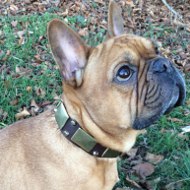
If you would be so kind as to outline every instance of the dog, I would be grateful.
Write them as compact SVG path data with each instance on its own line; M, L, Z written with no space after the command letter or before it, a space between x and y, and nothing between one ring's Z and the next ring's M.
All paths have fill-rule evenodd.
M131 34L124 34L123 20L121 16L121 9L114 1L110 1L108 17L108 39L104 42L96 47L90 47L85 44L76 32L75 32L63 22L57 19L52 20L48 26L48 37L51 49L55 60L59 66L61 74L63 78L63 94L62 101L53 109L47 111L37 116L16 122L0 131L0 189L5 190L71 190L75 189L80 190L110 190L118 180L117 165L117 156L121 153L129 151L134 144L137 136L147 127L160 118L160 116L170 111L175 107L183 104L185 100L185 83L181 74L169 60L157 54L154 44L151 40Z

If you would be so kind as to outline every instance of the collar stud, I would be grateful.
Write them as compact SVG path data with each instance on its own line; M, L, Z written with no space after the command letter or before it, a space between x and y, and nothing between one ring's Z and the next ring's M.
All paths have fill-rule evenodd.
M99 152L98 151L94 151L91 153L95 156L98 156L99 154Z
M76 121L72 120L71 119L71 123L74 127L76 125Z

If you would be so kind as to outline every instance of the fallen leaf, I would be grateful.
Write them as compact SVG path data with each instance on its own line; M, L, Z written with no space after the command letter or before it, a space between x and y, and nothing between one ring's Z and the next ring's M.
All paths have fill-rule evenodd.
M133 186L137 188L141 188L140 189L142 188L138 183L133 180L131 180L127 175L126 180L127 182Z
M13 106L17 105L19 101L18 97L17 97L9 103Z
M183 133L179 133L178 136L179 137L184 140L189 141L189 138L187 134L182 132Z
M127 154L130 158L134 158L136 156L138 148L137 150L137 148L134 148L130 149L127 153Z
M79 33L80 36L84 36L83 37L88 35L88 28L82 28L84 29L80 29L78 33Z
M26 107L24 107L22 111L16 114L15 113L15 117L17 120L25 118L25 117L30 115L30 114Z
M141 163L133 167L133 170L135 170L136 174L140 176L141 178L145 179L146 177L151 175L154 171L155 170L153 165L147 162L143 162L145 163Z
M189 98L186 102L187 105L190 105L190 100Z
M99 4L104 5L106 3L102 0L95 0L93 1Z
M37 95L38 96L43 97L41 98L45 97L46 93L42 88L36 87L35 86L35 91Z
M18 7L16 5L12 4L10 5L10 9L14 15L15 13L16 15L17 10L18 12Z
M16 33L19 38L23 38L24 35L26 31L24 30L20 31L16 32Z
M18 21L12 21L11 24L13 27L16 27L18 23Z
M146 157L145 155L145 159L149 162L154 164L158 164L160 162L164 159L164 156L162 155L157 155L147 152Z
M172 122L183 122L183 120L181 119L168 117L167 119Z
M181 128L183 132L182 131L183 134L186 133L190 132L190 126L186 126L182 128Z
M0 108L0 119L1 121L7 118L8 115L9 114Z
M37 104L33 98L30 105L31 107L31 111L30 109L31 112L32 117L33 116L37 114L39 112L40 108Z
M27 92L31 92L32 91L32 87L31 86L27 86L26 89Z

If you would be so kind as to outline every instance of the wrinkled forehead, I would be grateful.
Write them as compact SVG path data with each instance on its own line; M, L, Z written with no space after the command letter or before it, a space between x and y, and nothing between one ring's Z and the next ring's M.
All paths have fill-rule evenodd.
M102 52L105 56L105 52L107 54L106 58L113 62L116 60L121 59L132 61L135 65L136 64L140 61L137 60L143 59L145 60L154 58L156 55L155 47L151 40L146 39L142 37L140 37L133 35L122 35L122 36L115 38L110 39L105 42L99 47L98 48L101 55Z

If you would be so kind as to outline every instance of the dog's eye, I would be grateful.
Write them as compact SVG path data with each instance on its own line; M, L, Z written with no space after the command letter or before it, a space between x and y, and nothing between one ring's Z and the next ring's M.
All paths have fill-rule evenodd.
M133 71L128 67L130 66L124 65L122 67L121 66L117 72L116 76L119 81L125 81L129 79L132 75Z

